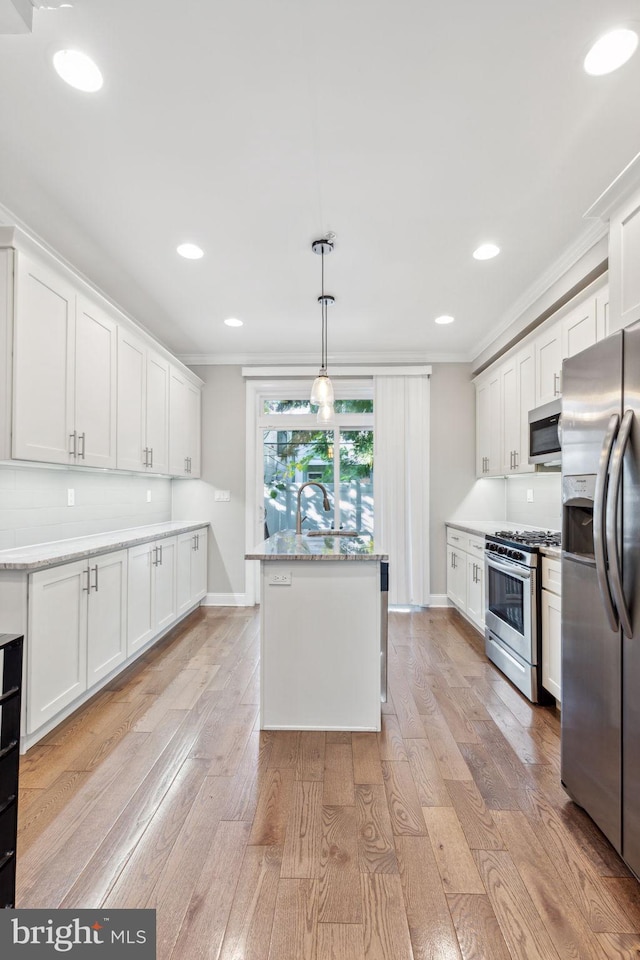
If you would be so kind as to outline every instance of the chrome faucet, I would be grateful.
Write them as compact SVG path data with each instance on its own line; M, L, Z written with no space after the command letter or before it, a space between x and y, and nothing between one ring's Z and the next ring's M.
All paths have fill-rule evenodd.
M304 488L310 485L316 486L321 489L323 496L323 504L324 510L328 512L331 509L327 491L325 487L322 483L315 481L307 481L301 485L298 491L297 498L296 523L296 534L301 534L301 527L302 523L301 512L301 495Z

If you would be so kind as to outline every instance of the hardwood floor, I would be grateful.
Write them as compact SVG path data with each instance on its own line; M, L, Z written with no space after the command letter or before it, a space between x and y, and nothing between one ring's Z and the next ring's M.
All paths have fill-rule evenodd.
M156 907L159 960L422 960L627 960L640 958L640 887L590 819L566 797L559 781L559 715L554 709L533 707L486 661L478 635L454 612L436 610L390 616L390 693L380 734L258 731L258 615L253 609L208 608L199 612L22 758L20 797L17 906L23 907Z

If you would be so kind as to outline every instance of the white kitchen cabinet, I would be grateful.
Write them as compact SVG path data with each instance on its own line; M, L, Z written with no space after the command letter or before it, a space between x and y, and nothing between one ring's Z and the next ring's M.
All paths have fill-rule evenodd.
M66 279L48 267L19 253L17 258L15 343L14 364L13 458L108 468L116 466L116 324L95 303L80 295Z
M556 322L543 331L535 340L535 407L539 406L552 401L561 395L561 374L563 354L563 344L562 327L560 322Z
M117 433L118 467L122 469L167 474L169 470L169 363L132 332L121 327L118 332L118 379L117 384L118 406Z
M562 360L571 357L594 344L597 340L596 317L596 297L590 296L564 317L561 323L562 329Z
M207 530L204 528L200 530L179 535L177 539L176 601L178 615L187 611L206 594L207 584L206 580L207 568Z
M542 684L559 702L561 698L561 563L543 556L542 567L541 613L542 621L541 626L542 632Z
M131 547L128 551L127 656L129 656L175 620L177 616L176 570L178 561L177 538L171 537Z
M516 471L516 452L520 452L520 424L518 394L518 383L516 357L515 356L500 367L501 385L502 429L502 441L501 472L506 475Z
M447 526L447 596L451 601L480 631L484 631L484 537L471 535L454 527Z
M92 686L126 660L127 566L127 550L122 550L90 559L87 563L89 574L87 648L87 687Z
M596 294L596 339L599 341L607 337L611 331L610 327L609 294L609 286L607 285Z
M484 606L485 602L484 591L484 566L482 561L471 555L467 555L466 614L482 631L484 628Z
M637 267L640 263L640 192L636 192L617 203L610 216L609 239L610 332L614 332L627 326L640 318L640 271ZM610 189L613 194L615 187L615 182ZM601 199L606 201L605 194Z
M27 733L32 733L80 696L87 688L87 645L88 561L82 560L33 573L29 579L29 627L27 645Z
M480 477L500 474L502 465L502 415L501 382L500 374L497 369L493 369L476 384L476 475Z
M200 477L201 440L201 390L176 368L172 367L170 371L169 406L169 471L172 475L179 476Z

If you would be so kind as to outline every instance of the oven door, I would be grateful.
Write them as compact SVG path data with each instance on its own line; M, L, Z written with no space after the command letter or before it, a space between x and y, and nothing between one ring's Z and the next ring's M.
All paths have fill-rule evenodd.
M486 555L485 560L485 623L487 628L527 662L531 664L537 664L537 645L534 641L536 634L536 606L534 601L536 586L536 568L529 568Z

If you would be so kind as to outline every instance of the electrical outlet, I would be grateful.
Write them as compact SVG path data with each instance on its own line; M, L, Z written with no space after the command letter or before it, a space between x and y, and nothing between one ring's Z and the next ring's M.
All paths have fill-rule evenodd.
M529 488L528 490L527 488L527 502L529 503L533 503L534 501L534 490Z
M292 576L290 571L286 571L281 573L273 573L269 575L269 585L291 585L292 581Z
M214 499L215 502L225 502L230 501L230 490L215 490Z
M75 506L75 490L72 488L68 488L67 493L67 506Z
M149 488L146 493L146 502L149 503L152 501L152 492Z

